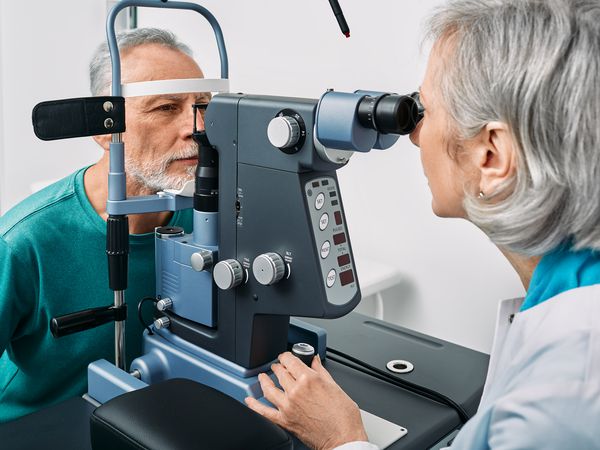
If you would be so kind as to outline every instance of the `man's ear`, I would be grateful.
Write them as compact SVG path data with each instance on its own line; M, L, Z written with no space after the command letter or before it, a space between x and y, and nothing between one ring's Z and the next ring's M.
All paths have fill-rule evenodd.
M108 134L104 135L99 135L93 136L93 138L97 144L101 146L103 150L108 152L111 140L111 134Z
M513 137L507 125L501 122L490 122L482 129L476 138L475 155L475 167L480 176L479 189L485 196L493 195L500 186L512 178L516 172L516 151Z

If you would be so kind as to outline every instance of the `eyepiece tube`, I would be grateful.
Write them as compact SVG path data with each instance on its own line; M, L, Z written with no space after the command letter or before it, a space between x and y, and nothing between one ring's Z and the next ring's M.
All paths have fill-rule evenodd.
M411 133L416 127L418 123L423 117L423 108L419 100L419 94L416 92L410 95L384 94L378 97L366 96L359 103L357 112L359 123L363 126L377 131L383 134L388 134L405 135Z
M207 212L218 212L218 161L219 157L218 152L210 143L205 131L199 131L197 128L197 116L200 110L206 110L207 104L201 104L197 103L193 105L194 121L192 137L198 148L198 163L196 168L195 177L194 210L198 211Z

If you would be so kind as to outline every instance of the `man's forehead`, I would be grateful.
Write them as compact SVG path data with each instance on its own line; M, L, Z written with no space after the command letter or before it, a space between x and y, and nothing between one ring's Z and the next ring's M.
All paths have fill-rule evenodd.
M211 93L203 92L205 93L170 94L165 94L155 95L149 96L139 97L143 103L150 103L163 101L184 102L209 102L212 96Z
M174 79L203 78L203 73L201 69L192 57L180 51L162 45L152 44L143 44L124 51L121 56L122 76L122 82L127 83Z

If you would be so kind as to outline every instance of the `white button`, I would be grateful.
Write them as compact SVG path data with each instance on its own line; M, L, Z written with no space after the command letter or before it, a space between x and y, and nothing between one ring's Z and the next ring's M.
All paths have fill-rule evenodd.
M329 241L325 241L322 245L321 250L321 258L325 259L329 255L331 246Z
M323 213L320 219L319 226L319 227L321 231L326 229L329 221L329 217L327 213Z
M317 210L320 210L323 206L325 201L325 197L323 193L319 193L316 198L315 201L315 206Z
M334 284L336 280L336 271L333 269L331 269L328 274L327 277L326 281L327 287L332 287Z

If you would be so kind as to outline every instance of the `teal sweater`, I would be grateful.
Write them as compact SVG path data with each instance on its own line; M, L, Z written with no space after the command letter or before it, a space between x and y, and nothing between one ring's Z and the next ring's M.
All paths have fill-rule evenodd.
M6 422L71 397L81 395L87 390L87 364L101 358L114 361L114 323L106 324L95 329L56 339L49 332L49 322L52 317L92 307L110 305L113 301L113 294L108 287L106 246L106 224L92 207L85 193L83 179L85 168L33 195L0 217L0 319L0 422ZM129 288L126 292L128 315L126 326L126 346L128 363L141 353L142 328L135 313L138 301L143 297L155 295L154 235L130 235ZM189 232L192 227L192 215L190 210L174 213L170 224L182 226Z

